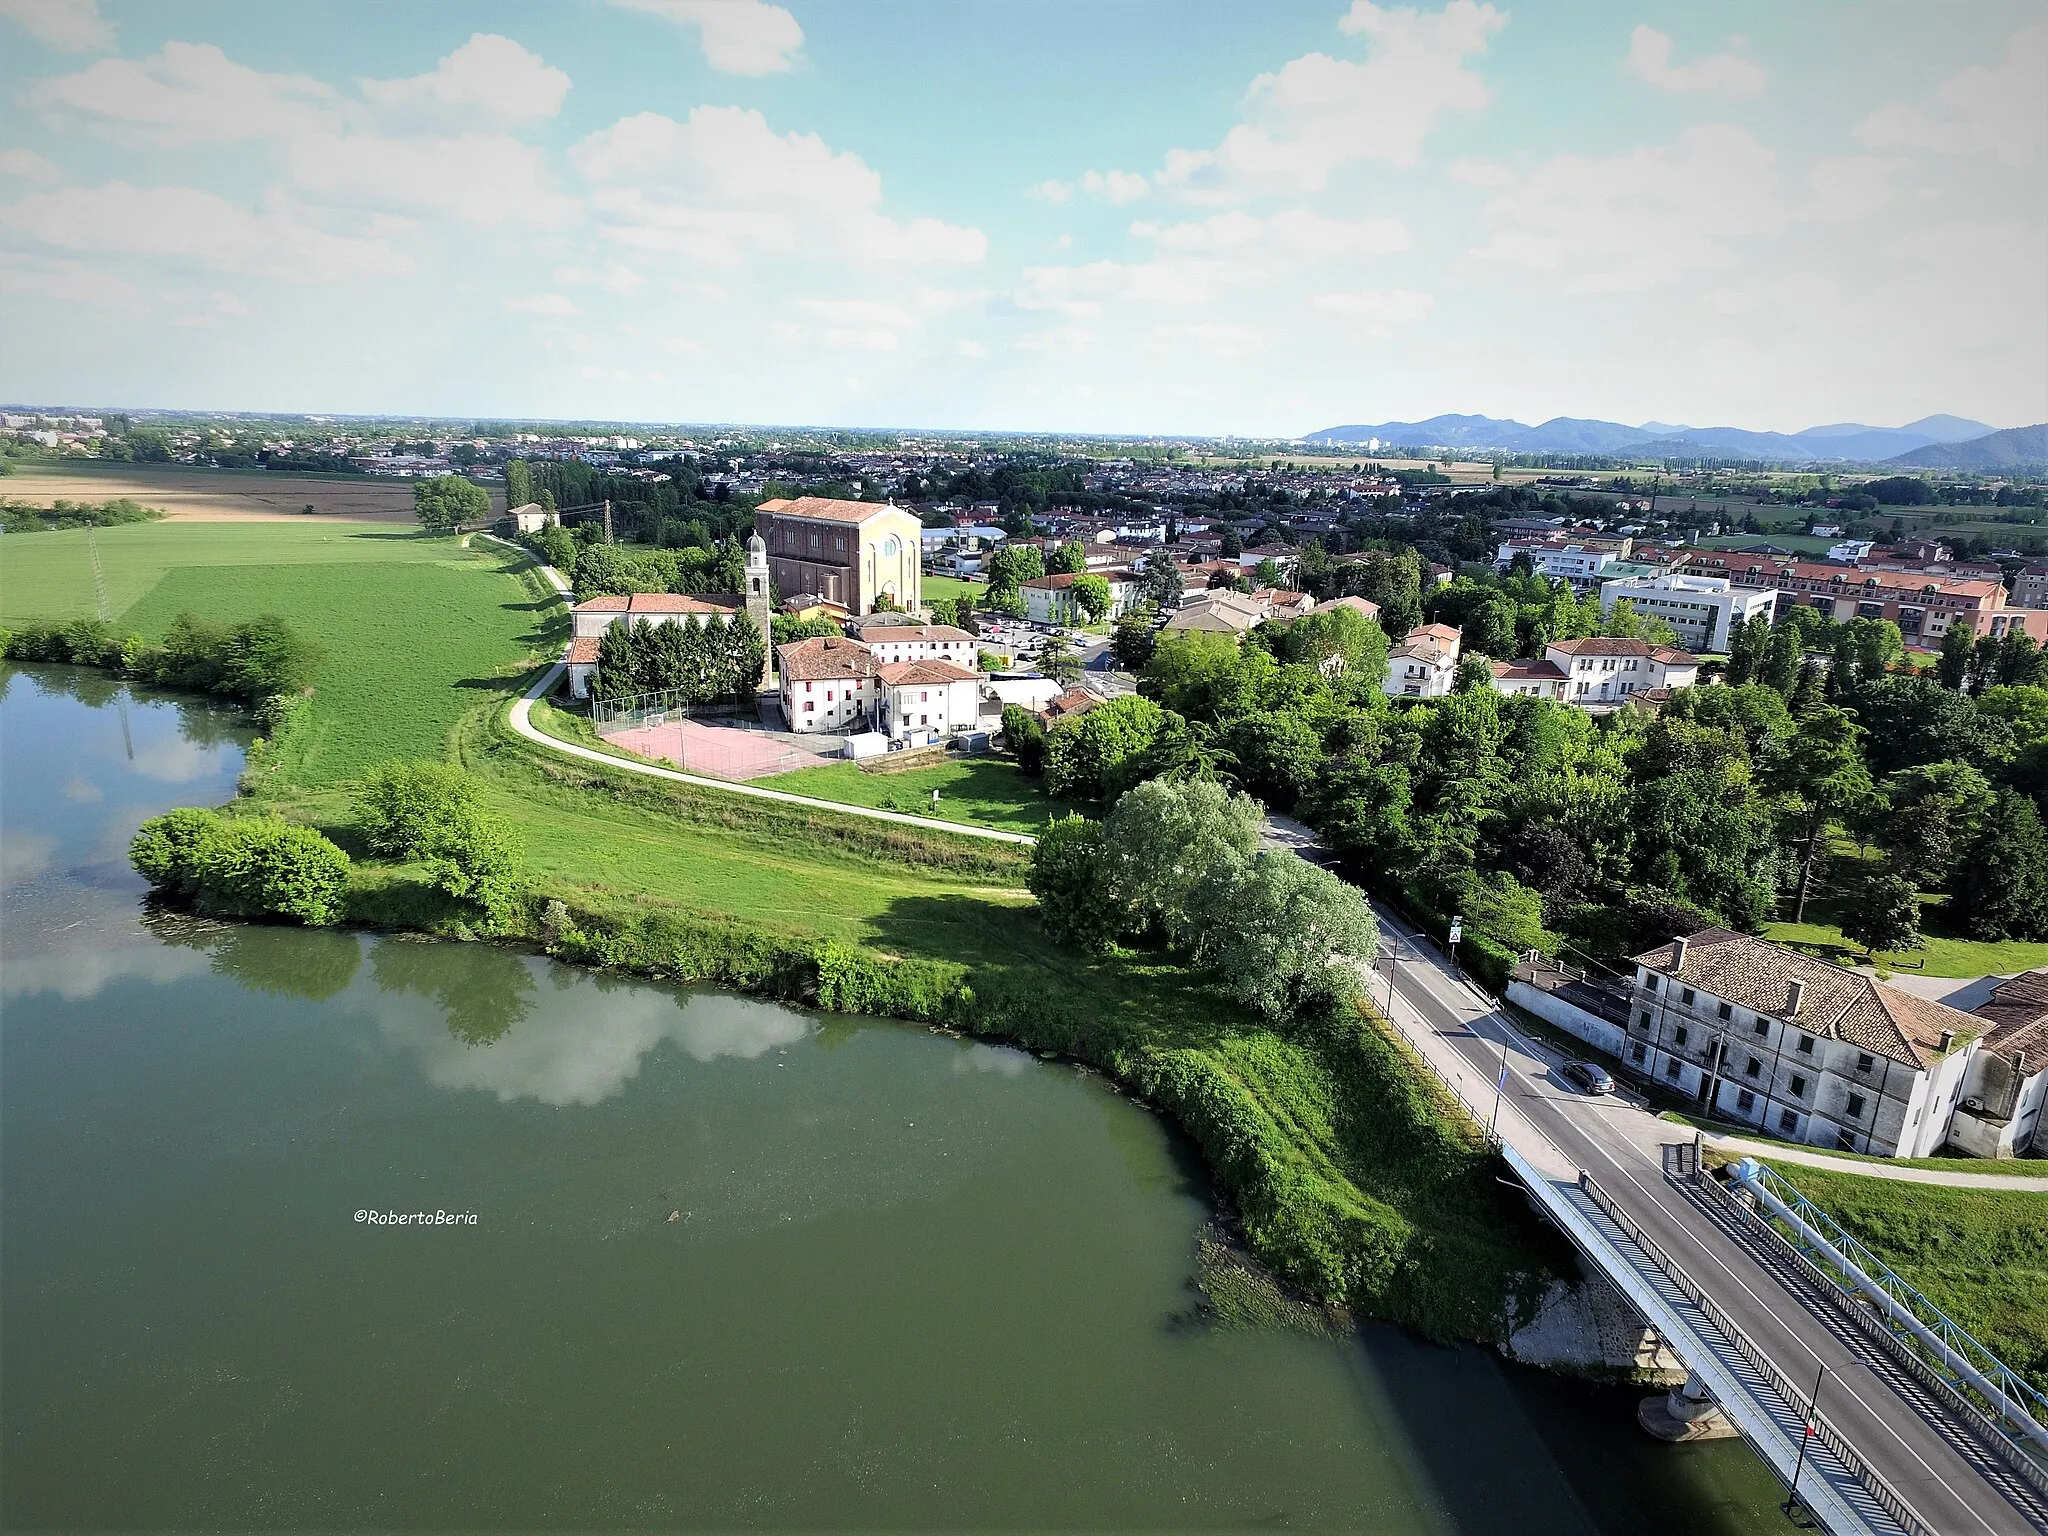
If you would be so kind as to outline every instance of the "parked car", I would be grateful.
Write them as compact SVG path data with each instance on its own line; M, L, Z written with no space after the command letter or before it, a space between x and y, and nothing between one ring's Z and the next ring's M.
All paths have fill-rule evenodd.
M1569 1061L1561 1069L1561 1074L1567 1081L1591 1094L1600 1095L1614 1093L1616 1084L1608 1072L1596 1064L1585 1061Z

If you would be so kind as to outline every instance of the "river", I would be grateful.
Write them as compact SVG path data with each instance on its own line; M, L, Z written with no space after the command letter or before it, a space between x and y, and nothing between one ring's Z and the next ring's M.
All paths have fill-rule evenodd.
M1375 1325L1342 1339L1209 1327L1192 1284L1208 1191L1183 1142L1096 1077L1003 1048L702 991L612 980L498 949L147 915L124 846L145 816L230 798L248 734L233 713L191 700L137 696L74 668L8 668L0 698L0 1362L0 1519L8 1529L334 1528L1348 1529L1372 1532L1735 1536L1780 1529L1771 1478L1739 1443L1665 1448L1633 1427L1635 1393L1587 1388ZM449 1214L428 1225L369 1223L364 1212Z

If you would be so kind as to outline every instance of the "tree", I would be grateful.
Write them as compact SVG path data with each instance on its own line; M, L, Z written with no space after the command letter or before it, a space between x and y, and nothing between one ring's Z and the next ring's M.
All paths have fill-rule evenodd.
M1179 565L1170 553L1162 549L1147 554L1141 569L1141 587L1144 601L1160 612L1169 613L1177 609L1183 595L1183 582Z
M190 843L186 861L177 872L179 886L197 893L204 908L225 915L246 917L283 916L311 925L332 925L344 916L349 856L318 831L270 816L231 819L219 816Z
M1995 800L1992 786L1981 772L1968 764L1949 761L1901 769L1883 781L1883 814L1877 818L1878 839L1890 853L1894 870L1908 879L1930 886L1948 888L1957 857L1973 843Z
M1729 639L1729 659L1725 673L1725 682L1730 685L1740 685L1754 681L1763 675L1768 662L1772 637L1769 618L1758 612L1732 630Z
M1863 732L1844 710L1822 705L1803 716L1782 760L1774 768L1775 783L1788 794L1793 819L1800 830L1801 856L1793 921L1801 923L1822 833L1830 820L1873 792L1862 751Z
M1069 541L1055 547L1045 559L1045 574L1079 574L1086 570L1086 547L1078 541Z
M1120 934L1124 911L1110 888L1110 872L1103 824L1086 817L1071 815L1048 822L1035 845L1026 884L1039 904L1040 919L1047 932L1057 940L1090 952L1106 951Z
M1471 610L1462 627L1463 649L1498 659L1510 659L1516 655L1517 604L1503 592L1492 591Z
M462 771L449 764L428 760L407 761L398 760L375 766L366 774L356 799L357 824L372 851L386 858L411 859L423 856L436 830L462 810L477 805L476 788Z
M1126 769L1131 763L1142 760L1155 741L1163 723L1163 713L1153 701L1134 694L1103 702L1057 725L1045 736L1045 775L1047 792L1059 797L1088 799L1111 798L1127 786Z
M1017 761L1019 770L1029 777L1038 777L1044 772L1046 749L1046 733L1040 721L1021 705L1009 704L1003 708L1001 729L1005 743Z
M1919 901L1912 881L1895 872L1882 869L1866 878L1855 902L1843 920L1843 935L1872 953L1880 951L1896 953L1920 948L1923 942L1919 927Z
M623 699L637 692L635 649L630 629L623 623L614 623L607 628L600 639L597 668L591 682L592 697L604 702Z
M1973 641L1971 630L1960 624L1951 624L1943 635L1937 667L1937 676L1940 686L1960 694L1968 682Z
M1785 697L1790 697L1798 682L1803 651L1802 631L1797 625L1783 624L1772 634L1769 651L1764 661L1761 680Z
M414 483L414 512L425 531L437 534L451 533L461 522L482 520L490 515L490 494L481 486L461 476L445 475L420 479Z
M1259 560L1254 572L1255 585L1262 589L1277 589L1284 586L1284 575L1278 563L1269 557Z
M1232 883L1256 853L1264 818L1255 800L1208 780L1171 781L1153 778L1138 785L1118 798L1104 825L1113 885L1126 914L1126 931L1152 934L1182 949L1198 949L1203 922L1217 907L1212 895Z
M456 807L434 827L423 850L431 880L446 894L475 903L492 923L499 923L509 914L517 891L520 849L518 836L509 821L470 802Z
M1073 647L1061 636L1055 635L1045 640L1037 653L1037 667L1041 674L1059 683L1062 688L1070 689L1078 683L1082 672L1081 662Z
M1455 672L1453 689L1456 694L1465 694L1491 689L1493 677L1491 663L1485 655L1471 654L1462 657Z
M1149 608L1139 607L1126 610L1117 620L1111 636L1111 650L1119 666L1125 670L1135 672L1145 667L1154 653L1157 638L1153 623L1154 615Z
M1233 723L1223 737L1229 751L1238 761L1240 781L1275 809L1288 810L1314 782L1325 758L1320 737L1299 715L1288 711L1248 715Z
M505 470L506 482L506 497L508 509L515 509L533 503L533 490L530 468L526 461L515 459L507 462Z
M2048 836L2044 836L2040 814L2032 802L2010 790L2001 790L1982 832L1959 867L1952 901L1965 927L1974 939L1996 940L2048 938Z
M1223 904L1217 912L1209 962L1233 995L1275 1023L1304 1013L1332 1008L1358 996L1361 974L1377 952L1378 926L1362 893L1289 850L1261 851L1226 889L1214 889Z
M1098 622L1109 612L1113 599L1106 577L1091 573L1077 575L1070 589L1073 601L1085 615L1089 623Z

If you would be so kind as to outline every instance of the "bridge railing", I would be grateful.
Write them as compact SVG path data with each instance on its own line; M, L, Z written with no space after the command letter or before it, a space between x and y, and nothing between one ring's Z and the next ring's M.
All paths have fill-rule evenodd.
M1595 1204L1629 1239L1700 1311L1746 1364L1795 1412L1800 1413L1810 1435L1827 1447L1880 1507L1910 1536L1942 1536L1936 1529L1923 1520L1817 1409L1799 1407L1807 1394L1786 1376L1697 1282L1627 1215L1586 1171L1580 1171L1579 1186Z
M2017 1473L2038 1492L2048 1496L2048 1468L2014 1438L2011 1430L1989 1416L1978 1401L1882 1319L1876 1310L1819 1265L1804 1250L1716 1178L1696 1171L1690 1180L1728 1211L1744 1228L1799 1271L1814 1289L1865 1336L1886 1350L1887 1354L1974 1430Z

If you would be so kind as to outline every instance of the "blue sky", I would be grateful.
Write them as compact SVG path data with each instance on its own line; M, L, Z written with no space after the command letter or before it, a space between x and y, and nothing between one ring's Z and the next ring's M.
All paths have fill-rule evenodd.
M1376 6L1368 0L989 4L832 0L552 0L538 4L0 0L0 396L19 401L464 415L1279 435L1450 410L1794 429L1840 419L1892 424L1940 410L2016 426L2048 415L2048 8L2027 3L1518 3Z

